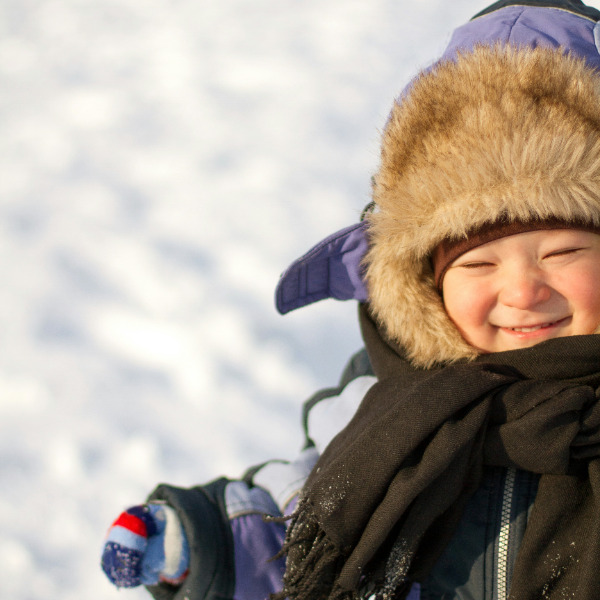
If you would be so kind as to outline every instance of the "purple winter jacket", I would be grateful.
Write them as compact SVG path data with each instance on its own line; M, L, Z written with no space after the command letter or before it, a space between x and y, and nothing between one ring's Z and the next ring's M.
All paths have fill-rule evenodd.
M338 387L317 394L306 403L304 418L306 444L296 461L273 461L252 470L241 480L220 479L209 484L186 489L161 484L149 498L164 500L176 509L182 521L192 552L190 574L182 586L177 588L163 584L148 589L159 600L262 600L279 589L284 568L284 559L270 560L280 549L285 533L283 522L264 521L263 515L279 516L290 513L298 493L324 447L348 422L368 389L376 381L364 350L351 359ZM537 475L509 469L491 468L486 471L482 485L472 498L454 537L426 581L414 585L409 596L410 600L500 600L507 599L512 569L537 489ZM600 12L575 0L505 0L493 4L455 31L442 59L452 59L459 51L472 49L476 44L561 47L583 58L594 68L600 68ZM368 246L365 224L359 223L333 234L292 264L282 276L276 292L276 306L283 313L326 298L367 301L367 293L360 264Z

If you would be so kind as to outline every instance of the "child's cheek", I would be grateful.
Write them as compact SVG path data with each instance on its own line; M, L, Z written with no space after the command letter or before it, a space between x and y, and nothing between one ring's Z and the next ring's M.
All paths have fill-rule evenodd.
M448 293L444 295L444 303L447 314L467 341L471 341L474 334L484 325L489 308L489 302L484 290L478 285L468 279L464 279L461 281L453 281L451 286L449 286Z
M575 315L579 317L578 321L582 323L582 330L578 333L585 334L590 334L595 332L600 324L600 286L581 286L576 289L577 294L577 304L575 307Z
M573 314L576 330L573 334L589 334L594 333L600 324L600 259L579 269L574 269L563 277L556 285L568 302Z

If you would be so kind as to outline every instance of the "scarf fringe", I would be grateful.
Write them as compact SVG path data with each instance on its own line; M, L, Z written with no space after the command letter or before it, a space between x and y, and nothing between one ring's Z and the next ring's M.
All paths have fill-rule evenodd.
M336 581L346 558L339 548L329 537L319 524L315 512L309 503L301 500L293 514L282 549L275 559L287 554L287 566L283 581L283 590L270 596L271 600L360 600L357 592L340 589Z

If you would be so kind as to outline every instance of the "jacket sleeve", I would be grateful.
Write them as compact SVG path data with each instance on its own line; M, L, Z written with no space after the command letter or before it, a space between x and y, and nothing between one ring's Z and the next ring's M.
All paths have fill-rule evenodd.
M366 391L375 381L365 352L361 351L352 357L345 370L338 386L318 392L305 403L303 414L305 446L294 461L273 460L252 468L239 480L219 479L208 484L189 488L159 485L148 500L164 501L176 510L180 518L190 545L191 557L189 573L183 584L179 587L162 584L147 587L156 600L264 600L269 594L280 590L284 566L284 558L273 558L278 554L285 536L285 521L277 518L291 514L301 489L324 447L350 420ZM265 519L265 515L272 516L276 519Z
M264 515L282 516L268 492L247 482L222 478L208 484L185 489L167 485L159 485L149 497L150 501L164 501L176 510L182 522L190 548L191 558L188 576L182 585L177 587L163 583L147 588L156 600L264 600L269 594L279 589L284 566L283 559L271 560L279 552L285 533L285 525L279 521L265 521Z
M176 510L184 528L190 547L191 558L188 576L182 586L178 587L163 583L146 587L156 600L182 600L186 598L190 600L212 600L233 598L234 584L232 575L234 566L233 557L233 539L231 530L227 522L224 501L224 491L228 483L227 479L220 479L206 485L187 489L161 484L154 491L147 500L152 501L164 501Z

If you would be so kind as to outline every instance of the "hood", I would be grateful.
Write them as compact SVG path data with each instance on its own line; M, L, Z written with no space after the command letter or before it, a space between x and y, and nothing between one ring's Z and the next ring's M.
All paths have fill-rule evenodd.
M391 341L399 343L416 366L428 367L434 364L474 358L479 352L465 342L446 314L432 279L430 252L444 239L459 238L474 228L496 220L501 214L515 220L555 217L567 220L585 220L600 225L600 55L598 49L600 12L573 0L569 2L498 2L455 31L443 56L409 83L395 103L383 133L380 168L374 177L374 211L366 216L365 221L331 236L296 262L284 274L277 289L277 304L281 313L325 297L367 301L371 312Z

